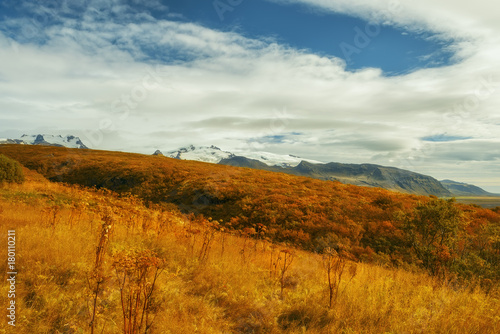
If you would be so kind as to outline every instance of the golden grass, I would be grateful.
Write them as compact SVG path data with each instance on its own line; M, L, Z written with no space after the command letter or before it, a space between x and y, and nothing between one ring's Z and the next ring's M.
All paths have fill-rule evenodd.
M339 295L332 308L328 308L328 287L322 256L295 249L293 263L286 273L283 296L280 292L279 274L273 265L284 246L213 230L209 221L192 222L178 212L144 208L137 200L47 182L33 174L24 185L10 185L0 189L0 224L2 233L1 244L6 245L6 230L16 229L18 280L16 333L89 333L91 291L88 279L93 267L101 222L106 215L112 217L113 225L102 268L105 281L98 297L96 333L122 333L123 319L116 273L112 266L116 255L125 250L151 250L166 262L154 291L151 311L155 317L149 333L369 333L500 333L500 303L498 290L493 289L487 294L476 287L459 287L451 281L441 282L424 274L366 264L356 264L356 275L344 275L339 288ZM6 305L8 287L2 283L0 290L0 305ZM0 333L13 333L4 318L0 323ZM1 261L0 270L6 272L6 261Z

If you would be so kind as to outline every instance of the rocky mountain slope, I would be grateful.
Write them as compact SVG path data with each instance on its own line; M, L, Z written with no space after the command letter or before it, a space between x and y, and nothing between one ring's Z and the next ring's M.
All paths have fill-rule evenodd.
M343 183L363 186L378 187L410 194L443 196L452 196L451 192L444 187L440 182L432 177L401 169L370 164L345 164L332 162L324 163L318 161L302 159L298 157L289 155L281 155L264 152L248 152L234 153L221 150L217 147L195 147L191 145L187 148L183 148L177 151L168 152L167 156L174 158L186 160L195 160L234 166L265 170L309 177L324 180L337 180Z
M219 164L268 170L301 176L310 177L323 180L337 180L343 183L361 186L377 187L406 193L422 195L433 195L441 197L453 195L439 181L429 176L393 167L389 167L370 164L345 164L332 162L315 164L309 162L303 161L294 167L290 167L268 166L257 160L238 156L221 160Z
M169 157L184 160L193 160L214 163L220 163L222 160L226 161L237 157L241 157L262 162L265 166L291 167L295 167L302 161L307 161L313 163L320 163L322 162L303 158L291 155L281 155L268 152L252 151L230 152L221 150L219 147L213 145L209 147L207 146L202 146L196 147L190 144L190 146L166 153L165 155Z
M0 139L0 144L14 144L35 145L56 146L60 147L75 148L87 149L88 147L82 142L80 138L72 135L63 136L59 135L49 135L45 134L29 135L24 134L18 139Z
M463 183L451 180L441 180L440 183L454 195L457 196L498 196L500 195L488 192L481 188L477 186L471 184Z

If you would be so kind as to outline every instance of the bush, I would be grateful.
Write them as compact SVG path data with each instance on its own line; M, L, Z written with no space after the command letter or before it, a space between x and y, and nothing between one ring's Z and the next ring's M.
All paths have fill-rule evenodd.
M11 182L22 183L24 180L24 175L22 167L18 162L7 157L1 154L0 155L0 184L6 182L13 183Z

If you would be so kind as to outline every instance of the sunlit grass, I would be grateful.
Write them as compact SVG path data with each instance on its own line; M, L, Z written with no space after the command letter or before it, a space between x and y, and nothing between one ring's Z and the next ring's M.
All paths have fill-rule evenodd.
M139 201L47 182L32 177L25 184L7 186L0 190L0 224L3 232L1 242L5 244L5 230L14 228L18 239L17 250L18 281L16 333L90 333L92 291L89 285L89 276L93 268L102 220L112 216L113 223L101 268L105 279L97 300L96 333L123 333L123 321L118 276L112 264L123 251L134 249L151 251L165 262L153 293L151 333L439 333L500 333L500 305L498 289L493 289L487 294L476 285L462 286L455 282L439 280L422 273L358 263L354 274L342 276L336 301L330 308L327 276L323 256L237 234L222 232L214 222L202 218L194 222L177 212L146 208ZM280 253L285 248L294 252L294 258L282 281L277 269ZM0 291L0 304L6 304L7 287L2 283ZM4 319L0 324L0 332L11 333L12 329ZM6 273L6 264L3 260L0 269ZM55 206L59 207L55 214L49 210Z

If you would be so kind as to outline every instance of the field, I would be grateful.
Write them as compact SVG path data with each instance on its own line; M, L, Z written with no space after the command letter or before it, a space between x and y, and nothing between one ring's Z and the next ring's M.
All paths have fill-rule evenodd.
M16 333L395 333L500 333L500 212L429 197L406 195L373 188L358 187L269 172L115 152L67 150L59 148L2 146L0 152L24 163L24 183L5 183L0 189L0 208L1 244L7 245L7 231L14 230L16 237L16 289L14 298L9 297L9 284L1 285L0 305L15 300ZM12 333L8 318L0 323L0 333ZM0 271L8 273L7 262L3 260Z
M500 207L500 197L467 197L463 196L465 197L456 197L456 201L459 203L470 204L478 205L485 208L491 208Z
M16 294L16 333L90 333L94 326L94 333L143 333L147 326L150 333L493 333L500 332L500 293L496 287L485 290L474 284L459 286L450 281L438 279L420 271L411 272L377 265L344 261L335 256L321 255L233 233L226 233L216 222L183 215L175 209L146 207L137 199L120 197L106 191L94 191L51 183L35 173L27 171L28 179L23 185L8 185L0 189L0 222L3 231L15 229L18 242L17 247L18 282ZM1 290L0 304L6 305L7 287L4 283ZM0 324L0 332L11 333L11 328L4 319ZM327 268L330 262L331 281L329 285ZM6 273L6 263L2 262L0 269ZM330 300L330 286L334 292ZM2 242L6 243L4 232Z

